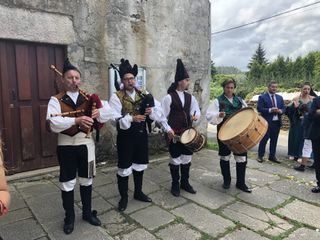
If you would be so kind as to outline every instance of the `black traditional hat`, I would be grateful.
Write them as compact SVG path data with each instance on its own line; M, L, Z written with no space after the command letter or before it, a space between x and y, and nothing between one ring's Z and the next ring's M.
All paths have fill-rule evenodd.
M129 62L129 60L121 59L121 63L119 67L119 74L121 79L123 79L124 75L128 73L130 73L134 75L134 77L136 77L138 73L138 67L135 63L133 67L131 65Z
M79 72L81 75L81 73L78 68L71 64L68 58L64 61L63 70L63 76L67 71L71 70L75 70Z
M177 59L176 71L175 78L175 82L178 82L187 78L189 78L189 76L187 72L181 59Z

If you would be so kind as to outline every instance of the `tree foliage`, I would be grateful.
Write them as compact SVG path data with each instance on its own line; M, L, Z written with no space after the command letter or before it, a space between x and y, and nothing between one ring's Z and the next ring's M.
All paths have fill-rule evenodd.
M239 69L232 67L214 67L215 70L212 76L212 82L210 90L210 98L216 97L222 93L222 89L221 84L225 78L231 77L235 78L237 82L237 88L236 90L237 94L244 98L249 99L255 94L259 94L265 91L267 84L270 80L276 80L279 84L279 91L284 91L288 92L297 91L303 82L310 81L315 91L320 91L320 51L316 51L310 52L304 56L298 56L295 60L278 54L277 58L270 62L266 58L266 51L260 42L248 65L249 71L245 73L236 71ZM213 72L211 66L211 72Z

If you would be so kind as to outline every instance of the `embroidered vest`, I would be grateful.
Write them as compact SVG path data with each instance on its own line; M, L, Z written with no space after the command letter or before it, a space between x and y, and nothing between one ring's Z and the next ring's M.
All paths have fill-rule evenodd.
M58 100L60 104L61 110L62 113L67 112L78 110L84 110L84 112L77 113L68 115L68 117L77 117L84 116L89 109L89 102L90 101L86 100L80 93L77 99L77 103L75 105L74 103L70 97L64 92L56 95L55 96ZM71 127L61 132L63 134L70 135L68 136L73 136L75 135L81 131L82 132L87 133L88 129L80 129L78 125L74 125Z
M122 105L122 114L123 116L127 114L134 115L138 115L139 113L139 109L142 101L142 97L136 90L135 99L134 101L124 90L119 90L121 91L117 91L116 94L118 97Z
M118 97L121 103L122 107L121 113L124 117L126 114L135 115L139 115L140 113L139 111L143 98L140 93L136 90L135 98L134 100L127 94L126 94L125 90L121 90L116 92L116 94ZM122 130L118 125L117 127L118 131L124 132L123 131L129 132L129 130L135 132L136 130L138 131L145 130L145 122L139 123L135 122L131 122L131 127L127 130Z

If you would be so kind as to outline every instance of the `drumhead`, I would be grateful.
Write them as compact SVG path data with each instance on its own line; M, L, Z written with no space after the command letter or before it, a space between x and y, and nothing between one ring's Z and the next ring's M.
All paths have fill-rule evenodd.
M180 140L181 143L184 144L190 143L194 138L196 135L196 130L192 128L185 130L182 134Z
M222 141L223 141L231 139L243 132L244 130L248 128L250 124L254 119L257 113L251 108L244 108L229 118L222 126L219 132L218 138Z

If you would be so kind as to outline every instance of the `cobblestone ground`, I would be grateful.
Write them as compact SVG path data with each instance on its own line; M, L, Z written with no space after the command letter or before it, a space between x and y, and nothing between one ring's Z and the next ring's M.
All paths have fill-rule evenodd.
M177 198L170 195L170 173L168 167L168 158L153 162L145 172L144 185L144 190L154 201L148 204L132 200L133 187L132 176L130 180L129 202L127 210L121 214L116 209L119 198L116 183L116 170L104 167L99 167L97 176L94 181L93 206L97 209L102 223L102 227L94 227L81 220L81 206L78 187L76 193L76 220L74 232L70 235L65 235L62 230L63 222L63 214L58 180L55 173L10 182L12 198L12 205L9 214L0 220L0 235L3 240L39 240L52 239L61 240L68 239L77 240L122 239L145 240L162 239L166 240L199 239L203 240L216 239L255 240L264 239L313 240L320 239L320 194L314 194L309 191L314 184L314 171L309 169L302 173L298 173L292 169L293 161L286 160L280 165L271 164L270 162L258 163L252 153L249 160L247 172L247 183L253 187L252 194L243 193L235 188L235 164L232 160L232 186L230 190L223 190L221 186L222 180L220 173L218 156L216 151L206 149L194 155L193 163L191 167L191 183L197 191L196 196L182 191L182 197Z

